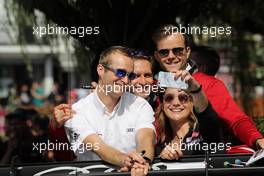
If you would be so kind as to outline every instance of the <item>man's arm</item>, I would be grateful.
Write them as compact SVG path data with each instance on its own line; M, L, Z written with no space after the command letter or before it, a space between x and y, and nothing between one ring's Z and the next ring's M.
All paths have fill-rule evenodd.
M89 144L87 145L92 146L92 150L99 155L100 158L105 161L114 165L116 165L122 167L124 166L125 158L129 157L126 155L128 154L123 153L112 147L103 142L103 140L96 134L91 134L84 139L84 144Z
M55 107L54 106L53 117L50 122L50 126L53 128L59 128L63 126L66 121L73 117L76 113L71 107L71 105L67 104L61 104L59 105Z
M257 139L255 143L256 147L259 149L260 148L264 148L264 138L260 139Z
M65 104L61 104L55 107L54 106L53 116L51 120L50 119L49 128L50 140L55 143L59 142L60 143L68 144L69 142L68 140L63 126L65 122L66 121L72 117L75 113L75 111L71 110L71 109L70 105ZM76 158L76 157L73 152L69 149L67 150L54 150L54 155L56 160L59 161L70 161Z
M193 98L193 102L195 110L198 113L205 111L208 105L208 100L205 93L203 91L201 86L189 72L184 70L180 70L180 71L175 72L175 79L176 81L179 77L180 78L185 81L188 85L188 89L186 91L190 93L191 94Z
M155 135L154 130L151 128L142 128L138 130L136 134L137 150L137 154L142 153L140 152L145 151L143 158L146 160L140 163L137 161L140 161L140 157L142 160L142 157L140 156L136 157L138 158L136 163L134 163L131 169L131 174L132 176L137 175L147 175L149 168L150 170L150 165L153 160L154 156L154 151ZM135 158L132 154L131 157L131 158Z
M112 164L122 167L125 163L124 162L126 158L127 160L129 154L124 153L110 146L103 142L103 141L99 136L95 134L92 134L85 138L84 142L85 144L89 144L89 146L93 146L92 148L94 152L95 152L99 155L101 159ZM147 128L143 128L138 131L136 135L137 145L137 152L139 153L144 150L147 152L143 155L147 157L152 161L154 157L154 141L155 137L153 129Z
M252 146L256 145L254 143L258 139L263 137L257 129L254 123L251 118L241 111L238 106L230 95L224 84L219 80L217 80L206 89L205 92L214 109L222 120L226 123L233 132L235 136L236 136L243 142L252 147Z
M150 165L153 160L154 156L154 152L155 134L155 129L153 124L154 122L154 113L150 105L146 102L139 110L139 116L137 117L136 128L136 148L137 152L133 154L134 153L130 153L130 157L134 160L136 160L136 161L132 166L131 171L131 175L147 175L149 168L150 170ZM145 150L143 157L138 154Z
M200 113L204 111L205 111L208 106L208 100L204 92L202 90L196 93L191 93L192 97L193 97L193 101L195 112Z
M148 158L152 161L153 161L154 155L154 150L155 134L153 130L154 129L148 128L142 128L141 130L140 128L136 134L137 148L137 152L139 153L143 151L144 150L145 152L144 156Z

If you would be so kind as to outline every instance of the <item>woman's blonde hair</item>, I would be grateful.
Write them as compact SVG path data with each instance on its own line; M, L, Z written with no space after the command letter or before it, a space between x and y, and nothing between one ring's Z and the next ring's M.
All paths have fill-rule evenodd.
M157 122L157 131L159 135L158 138L158 143L170 143L173 138L173 132L168 118L164 112L163 109L163 101L161 105L160 111L161 112L157 113L158 117ZM188 118L189 122L189 125L191 129L195 129L198 123L197 117L195 115L193 111L193 108L191 108L191 112ZM193 100L191 96L189 94L190 101L193 105ZM193 107L192 105L191 107Z

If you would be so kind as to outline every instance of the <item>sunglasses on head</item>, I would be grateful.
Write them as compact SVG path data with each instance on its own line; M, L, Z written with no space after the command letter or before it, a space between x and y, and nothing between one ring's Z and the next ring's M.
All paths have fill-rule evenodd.
M113 68L109 66L102 64L104 67L110 70L115 73L115 74L118 78L122 78L126 76L128 76L129 81L130 80L134 80L136 78L136 74L133 72L127 72L126 70Z
M152 57L150 53L146 51L137 49L130 49L129 51L129 55L133 57L138 57L151 58Z
M179 93L177 97L180 103L183 104L184 104L190 101L191 99L192 98L188 95L183 93ZM165 94L163 98L163 100L167 103L171 103L174 99L176 96L177 95L171 94Z
M184 49L186 48L180 47L176 47L178 48L166 49L162 49L158 50L158 53L160 57L167 57L169 54L171 50L175 56L182 56L184 53Z

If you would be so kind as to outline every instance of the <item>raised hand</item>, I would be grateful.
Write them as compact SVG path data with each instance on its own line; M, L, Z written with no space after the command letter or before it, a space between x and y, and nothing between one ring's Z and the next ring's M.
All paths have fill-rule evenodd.
M59 105L54 108L53 115L54 115L51 121L51 122L53 126L53 127L58 128L62 126L68 119L72 118L74 114L75 114L77 113L73 110L72 109L70 105L68 104L61 104Z

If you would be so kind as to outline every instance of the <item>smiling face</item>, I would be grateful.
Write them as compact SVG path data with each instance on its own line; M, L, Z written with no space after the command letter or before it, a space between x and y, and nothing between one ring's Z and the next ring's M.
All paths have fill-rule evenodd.
M190 95L179 89L171 88L167 88L163 97L163 105L162 109L164 113L169 119L171 121L183 122L188 121L188 117L191 115L193 106L192 100Z
M124 77L119 77L112 71L109 68L105 67L101 64L99 64L97 68L97 70L99 77L99 82L100 86L104 86L104 87L109 95L115 97L119 97L124 93L125 89L125 85L128 85L130 82L127 75ZM108 66L115 69L121 69L129 73L133 72L133 59L124 55L119 52L115 52L107 56L110 64L106 66Z
M130 82L132 83L132 84L135 88L133 93L143 98L147 98L149 96L151 88L151 86L153 82L152 67L151 62L147 61L149 60L139 59L135 59L134 62L134 73L136 74L136 78Z
M161 67L165 70L169 72L175 72L175 71L184 69L186 67L186 63L190 53L190 48L185 46L185 40L183 35L179 33L175 33L177 34L167 36L162 38L156 42L156 46L157 48L155 53L155 57L160 64ZM169 51L167 55L163 56L162 56L160 51L164 50L162 51L167 50ZM179 50L183 48L183 49L184 50L180 51ZM179 51L177 52L174 51Z

